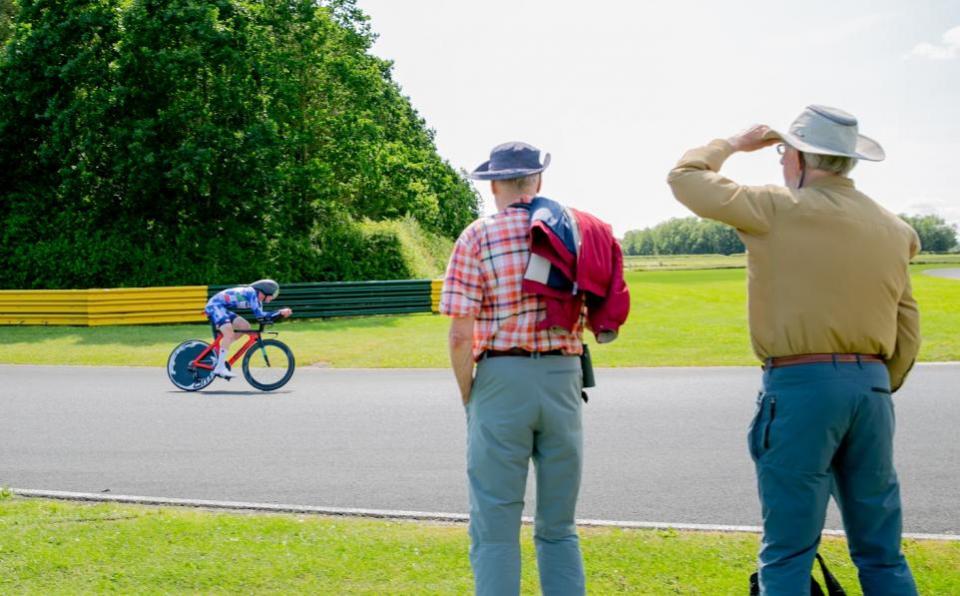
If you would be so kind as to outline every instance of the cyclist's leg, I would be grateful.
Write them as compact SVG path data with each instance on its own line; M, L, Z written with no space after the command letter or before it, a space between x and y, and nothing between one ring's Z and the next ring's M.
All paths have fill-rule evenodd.
M234 314L234 318L232 322L234 330L241 331L245 331L250 329L251 327L249 322L241 316Z
M237 336L234 326L234 321L239 318L242 322L243 319L234 313L223 308L217 308L210 314L214 324L219 330L222 337L217 355L217 363L213 373L229 378L236 375L226 370L226 361L229 348Z
M221 351L224 356L227 354L230 346L241 334L240 332L250 330L250 323L235 313L228 311L229 321L221 326L220 330L223 335L223 339L221 342Z

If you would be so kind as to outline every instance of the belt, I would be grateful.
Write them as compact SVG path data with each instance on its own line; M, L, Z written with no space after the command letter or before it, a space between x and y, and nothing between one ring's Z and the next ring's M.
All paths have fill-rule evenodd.
M508 350L487 350L481 353L478 360L486 358L503 357L520 357L535 358L543 356L551 356L564 355L563 351L559 349L538 352L525 350L520 348L512 348Z
M768 358L765 363L764 368L774 368L814 363L838 363L885 362L882 358L876 355L858 354L838 354L823 353L819 354L806 354L778 357Z

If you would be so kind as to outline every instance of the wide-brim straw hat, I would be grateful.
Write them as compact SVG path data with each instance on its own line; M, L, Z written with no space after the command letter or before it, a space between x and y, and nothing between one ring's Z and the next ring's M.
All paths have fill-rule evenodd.
M522 142L508 142L497 146L491 151L490 159L483 163L469 174L470 178L478 180L499 180L520 178L541 172L547 168L550 162L550 154L546 152L541 163L541 150Z
M785 143L798 150L809 153L842 156L871 161L882 161L885 157L885 152L878 142L859 133L857 119L852 115L840 109L821 105L809 105L792 123L788 131L771 130L771 136L782 139Z

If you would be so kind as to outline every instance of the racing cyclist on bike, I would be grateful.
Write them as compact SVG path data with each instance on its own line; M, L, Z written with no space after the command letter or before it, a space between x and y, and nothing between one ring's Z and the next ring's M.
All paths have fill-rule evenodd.
M250 330L250 323L233 311L240 309L250 309L256 319L274 320L280 317L289 317L292 313L290 307L267 313L261 306L270 302L279 295L279 283L270 279L263 279L246 286L240 286L223 290L211 297L205 308L205 312L213 324L221 333L222 337L213 374L228 379L237 376L226 368L227 355L229 347L238 336L238 331Z

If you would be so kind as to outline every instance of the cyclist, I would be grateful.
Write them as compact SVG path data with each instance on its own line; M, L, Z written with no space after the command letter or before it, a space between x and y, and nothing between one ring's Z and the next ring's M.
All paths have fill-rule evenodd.
M213 324L223 334L213 374L228 379L237 376L226 368L227 355L229 347L239 334L238 331L250 330L250 323L233 311L240 309L250 309L256 319L274 320L280 317L289 317L292 313L290 307L267 313L262 309L262 305L270 302L279 295L279 283L270 279L263 279L246 286L240 286L223 290L210 298L205 308L205 312Z

